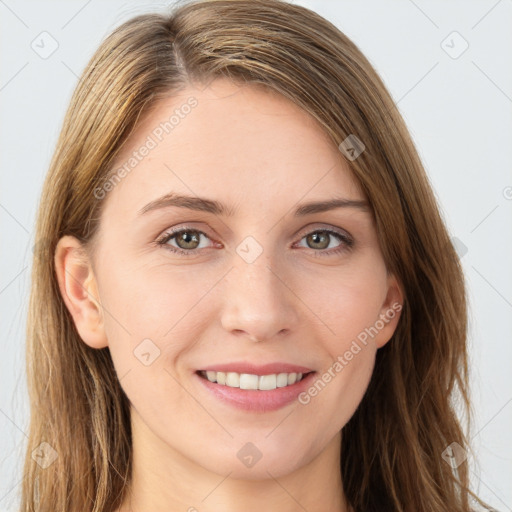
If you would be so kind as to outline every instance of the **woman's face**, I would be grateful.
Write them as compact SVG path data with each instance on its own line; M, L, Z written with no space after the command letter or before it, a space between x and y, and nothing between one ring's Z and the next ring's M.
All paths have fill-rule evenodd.
M310 117L283 97L252 86L239 87L225 80L216 80L206 89L189 88L170 99L162 100L137 128L113 168L124 169L110 187L94 192L104 203L93 262L94 278L84 281L102 305L97 326L92 313L73 316L83 340L96 348L108 345L123 389L130 401L134 429L157 456L174 455L215 473L250 479L284 475L312 461L328 446L338 445L340 431L354 413L365 392L373 370L376 351L390 339L398 321L401 295L395 279L387 274L370 209L342 154ZM305 205L342 199L356 203L329 209ZM304 373L303 380L292 385L294 373ZM214 382L210 382L198 373L208 369ZM245 386L269 389L239 389Z

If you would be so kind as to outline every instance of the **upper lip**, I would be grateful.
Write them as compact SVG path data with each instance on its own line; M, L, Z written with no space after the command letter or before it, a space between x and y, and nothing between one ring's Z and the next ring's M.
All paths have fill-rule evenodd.
M283 362L276 362L259 365L243 362L222 363L216 364L201 368L199 371L234 372L242 374L266 375L284 373L307 373L315 371L307 367Z

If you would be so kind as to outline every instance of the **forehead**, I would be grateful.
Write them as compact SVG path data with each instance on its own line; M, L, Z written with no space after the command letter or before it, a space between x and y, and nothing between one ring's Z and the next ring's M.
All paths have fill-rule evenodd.
M124 168L123 176L108 193L107 208L122 209L124 215L133 215L148 202L169 191L217 199L229 205L239 205L239 209L254 209L260 212L282 207L288 207L302 200L343 196L351 199L364 197L357 181L337 148L317 122L310 115L282 96L265 88L251 85L239 86L227 80L216 80L205 89L190 87L171 97L160 100L142 119L116 159L112 168L113 173Z

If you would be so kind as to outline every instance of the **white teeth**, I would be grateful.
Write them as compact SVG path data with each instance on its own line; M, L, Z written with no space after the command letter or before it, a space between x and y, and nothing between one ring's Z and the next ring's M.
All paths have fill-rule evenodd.
M226 374L226 385L230 387L240 387L240 374L233 372L229 372L227 373Z
M252 389L254 390L258 389L259 379L257 375L247 374L240 374L240 389Z
M248 390L272 390L281 387L285 387L293 384L301 380L304 374L300 373L282 373L258 376L254 374L239 374L235 372L227 372L203 371L202 374L211 382L232 387Z
M284 387L288 385L288 374L284 373L281 373L277 375L276 384L277 387Z
M272 374L268 375L260 376L259 381L259 385L258 389L263 390L271 390L276 389L277 385L277 378L276 374Z

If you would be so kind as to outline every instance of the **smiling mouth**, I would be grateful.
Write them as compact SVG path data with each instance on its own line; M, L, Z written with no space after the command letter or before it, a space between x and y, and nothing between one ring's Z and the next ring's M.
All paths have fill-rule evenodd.
M195 372L201 377L211 382L224 386L246 390L254 390L267 391L291 386L299 382L312 372L302 373L283 373L263 375L250 374L246 373L211 371L200 370Z

